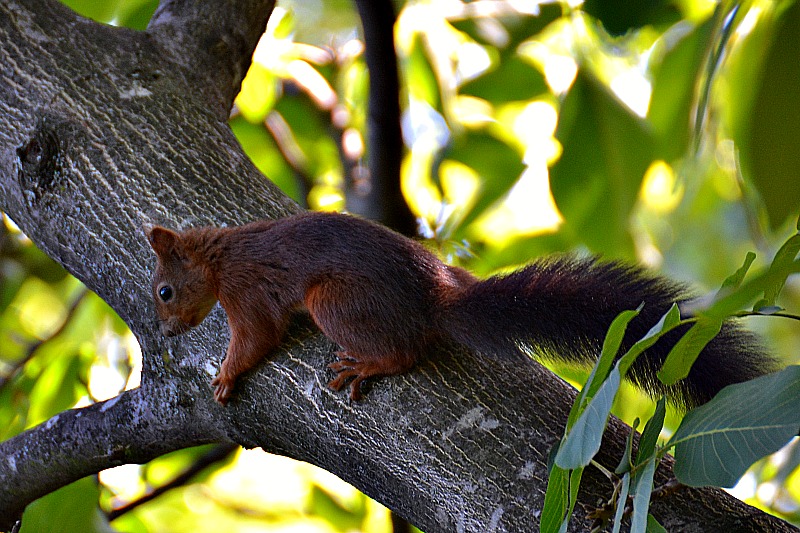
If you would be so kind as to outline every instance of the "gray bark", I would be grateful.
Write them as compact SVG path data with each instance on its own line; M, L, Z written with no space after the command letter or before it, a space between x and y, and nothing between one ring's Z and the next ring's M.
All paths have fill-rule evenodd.
M142 462L176 449L212 441L229 441L310 462L333 472L391 508L428 533L451 531L532 531L536 527L546 485L546 453L561 434L574 393L570 387L537 364L521 365L453 350L426 361L409 374L376 382L359 404L326 388L334 346L306 323L297 323L280 351L239 382L236 398L225 408L214 403L210 384L230 339L223 311L218 307L202 325L184 337L167 340L158 335L149 286L154 260L144 237L143 224L158 223L174 227L203 224L231 224L292 213L297 208L254 168L240 149L224 120L274 2L253 0L164 1L146 33L113 28L83 20L52 0L7 0L0 4L0 206L40 247L109 303L129 325L143 347L144 367L142 386L105 403L67 412L0 445L0 529L8 528L32 499L91 473L126 462ZM718 491L684 489L654 502L653 513L669 530L782 530L786 525ZM586 530L587 514L612 493L611 484L592 467L586 472L572 530ZM614 421L598 461L612 469L618 462L628 428ZM668 468L660 469L659 483L669 478Z

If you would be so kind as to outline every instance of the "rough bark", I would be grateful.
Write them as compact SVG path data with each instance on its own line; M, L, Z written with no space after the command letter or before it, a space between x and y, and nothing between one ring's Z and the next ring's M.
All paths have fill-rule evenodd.
M130 326L141 343L145 365L141 387L102 404L67 412L0 445L0 529L8 528L32 499L88 474L126 462L142 462L171 450L215 440L228 440L314 463L342 477L430 533L450 531L533 531L546 490L546 453L561 434L574 391L538 364L518 366L454 350L427 361L408 375L378 381L359 404L326 388L334 345L300 320L281 351L239 382L237 396L225 409L214 403L209 385L230 338L221 308L189 335L168 340L158 334L148 285L154 264L141 225L155 222L175 227L199 224L230 224L283 215L296 209L245 157L226 124L225 116L274 2L266 0L163 1L148 31L139 33L85 21L52 0L8 0L0 4L0 207L44 250L108 302ZM718 491L684 489L653 503L653 514L670 530L782 530L788 526ZM584 478L573 530L587 529L586 514L611 494L611 484L591 467ZM615 421L598 461L612 468L617 464L628 428ZM660 469L659 483L669 478L668 469Z

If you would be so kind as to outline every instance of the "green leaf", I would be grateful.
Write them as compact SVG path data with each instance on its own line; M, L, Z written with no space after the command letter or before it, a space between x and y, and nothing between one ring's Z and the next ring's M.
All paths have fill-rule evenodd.
M647 519L646 533L667 533L667 531L657 520L652 514L648 514Z
M637 416L633 422L631 430L626 439L626 447L620 462L615 471L618 475L627 473L632 469L633 446L633 442L640 420Z
M644 337L635 343L619 361L620 372L624 376L637 357L648 348L654 344L662 336L679 325L681 324L680 310L677 304L673 304L670 308L652 328L648 332Z
M593 398L608 376L610 369L622 343L628 323L640 312L629 310L619 314L612 322L606 334L600 356L594 366L586 382L577 396L569 414L566 428L568 433L589 401Z
M440 110L441 95L435 72L425 51L425 44L421 36L417 36L414 40L409 53L408 57L403 65L405 73L408 79L405 85L408 89L410 98L428 103L432 108Z
M696 90L698 81L708 56L708 52L714 30L715 18L711 17L707 21L695 27L692 31L675 42L674 33L684 31L684 26L680 25L665 33L659 41L659 47L670 47L653 69L653 87L650 106L648 112L648 118L657 136L659 157L667 161L678 158L687 151L692 134L693 114L696 104Z
M349 509L344 507L324 489L314 484L311 489L311 493L307 501L307 511L309 515L314 516L322 517L333 526L334 524L337 530L342 531L357 531L362 529L365 516L365 510L363 507L363 500L361 500L362 505L353 509Z
M468 131L467 133L456 138L453 144L449 146L443 155L446 158L461 162L475 170L481 178L480 190L475 203L464 216L461 223L462 227L466 227L490 206L508 192L517 181L524 169L521 154L509 145L493 136L482 131Z
M771 226L776 228L784 223L789 216L796 216L800 209L800 181L797 177L797 170L800 166L800 151L796 149L800 142L800 108L797 104L800 99L800 2L792 2L784 12L775 32L760 75L755 75L751 72L749 80L754 80L758 87L750 114L750 126L742 154L751 171L750 177L764 202Z
M559 446L555 446L550 452L548 461L549 471L548 485L545 496L545 501L540 522L540 532L565 532L576 502L582 476L583 468L570 471L557 467L551 460Z
M29 411L30 421L36 423L46 420L64 410L74 406L80 395L85 389L79 389L81 382L79 377L83 367L79 353L64 353L62 357L54 359L45 367L36 382L30 394L31 405ZM53 346L54 341L49 341L48 346Z
M565 220L562 230L568 236L586 243L593 250L602 250L612 256L632 256L633 244L629 230L631 213L637 200L642 179L653 158L654 150L653 138L645 121L635 115L604 86L581 69L562 105L556 137L563 147L563 153L550 172L551 189L556 203Z
M37 533L46 531L50 533L72 533L77 532L96 533L108 533L113 531L98 506L99 492L96 480L92 477L86 477L51 493L30 504L25 510L23 515L21 533Z
M578 493L582 476L583 469L579 468L571 472L570 477L569 504L566 517L562 523L560 530L562 533L566 533L566 529L578 498Z
M235 117L229 123L241 146L250 159L263 174L274 183L285 193L302 205L306 203L299 181L292 170L272 137L267 131L263 124L253 124L241 117ZM299 162L303 162L305 157L301 157ZM290 131L287 135L291 135Z
M625 34L631 30L650 25L663 25L672 24L680 20L680 14L673 2L666 0L620 0L612 2L601 0L586 0L583 5L583 10L601 21L605 29L611 34L617 36Z
M496 104L522 100L529 100L544 93L548 92L548 87L543 75L538 69L520 57L515 55L494 65L492 69L478 77L463 84L459 90L460 94L475 96Z
M633 514L631 520L631 532L636 533L640 532L643 533L647 530L649 506L653 485L653 479L657 463L656 459L653 457L644 463L644 466L634 474L632 483L633 505Z
M62 2L80 15L100 22L107 23L111 21L117 8L114 2L99 2L96 0L61 0Z
M124 8L120 7L115 15L115 23L122 26L138 30L145 30L158 5L157 0L135 0L131 2L127 2Z
M732 290L737 289L742 283L748 271L756 257L756 254L752 252L748 252L742 266L732 275L725 279L720 289L717 294L720 295Z
M701 316L673 347L669 353L662 367L657 374L658 378L666 385L671 385L688 376L690 369L702 350L719 332L722 326L722 319Z
M555 459L556 465L562 468L571 469L587 466L599 450L603 435L613 402L620 385L621 377L618 368L615 367L610 373L607 379L603 381L598 391L581 414L566 436Z
M569 502L569 472L554 465L550 470L543 508L540 523L540 531L543 533L553 533L559 531L567 511Z
M625 472L621 480L620 491L617 498L615 515L613 525L612 533L619 533L621 526L630 488L631 476L630 472Z
M450 20L450 24L457 29L465 33L476 42L493 46L509 56L515 52L521 43L537 35L552 22L562 17L562 6L558 2L538 4L539 13L535 15L529 15L525 13L519 13L507 16L499 15L491 18L471 17L458 20Z
M787 240L782 246L776 254L769 269L779 272L785 272L791 265L800 251L800 234L796 234ZM764 291L764 299L758 303L758 307L769 307L774 306L777 297L785 284L786 278L780 275L776 280L768 285Z
M640 439L636 461L637 466L642 465L645 461L654 456L659 435L663 427L666 413L666 405L665 398L663 397L657 402L655 411L653 415L648 421L643 431Z
M716 300L708 308L699 310L705 316L722 319L731 315L744 308L761 293L767 291L769 287L779 283L783 283L789 274L800 272L800 260L795 260L790 263L779 267L771 267L744 283L734 291Z
M600 356L584 386L573 404L567 423L566 435L560 446L554 462L562 468L575 468L587 466L599 449L614 399L619 389L622 377L619 364L610 369L622 343L629 322L639 314L639 310L629 310L621 313L616 317L608 329Z
M778 450L797 434L800 427L800 411L797 407L797 400L800 396L800 366L790 366L780 372L763 376L750 381L725 387L712 401L689 412L667 446L675 446L675 474L680 482L692 486L711 485L725 487L733 486L750 465L762 457Z

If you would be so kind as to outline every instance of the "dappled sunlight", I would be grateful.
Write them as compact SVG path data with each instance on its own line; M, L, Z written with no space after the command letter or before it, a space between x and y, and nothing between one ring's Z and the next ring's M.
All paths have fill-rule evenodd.
M493 209L489 210L483 218L477 221L487 242L493 246L501 247L521 237L553 232L564 220L558 211L549 188L548 174L545 164L529 166L509 192L505 200Z
M64 322L67 308L55 290L47 284L37 279L31 279L20 288L11 306L17 310L20 324L24 332L37 338L45 338Z
M665 214L674 210L680 203L683 197L684 187L682 184L678 184L674 171L670 165L663 161L655 161L650 166L645 174L642 184L641 193L641 198L645 206L660 214Z
M96 350L94 362L90 369L88 383L88 390L91 397L94 401L101 401L115 397L124 390L128 390L139 386L141 381L142 361L141 349L134 335L129 331L120 335L113 329L107 326L99 328L95 342Z
M578 65L573 56L568 53L572 45L566 36L566 32L552 32L549 38L543 41L528 41L520 45L519 50L520 55L527 58L540 67L550 88L554 94L560 95L565 93L573 83L578 71Z
M646 117L649 107L651 92L651 85L643 73L633 68L622 71L613 77L610 83L610 87L621 100L633 111L641 117Z

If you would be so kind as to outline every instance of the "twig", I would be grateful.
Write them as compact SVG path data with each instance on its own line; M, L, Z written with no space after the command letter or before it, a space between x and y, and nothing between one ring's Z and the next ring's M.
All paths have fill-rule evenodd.
M2 390L33 357L40 347L59 336L66 328L73 318L78 307L89 291L84 287L81 288L68 309L65 318L61 325L46 338L37 340L28 345L22 358L10 364L10 368L4 376L0 376L0 390Z
M113 509L107 513L108 520L112 521L144 504L173 489L185 485L195 476L208 467L216 463L226 459L240 447L231 443L225 443L217 445L199 458L183 472L165 484L147 491L145 495L122 506Z

